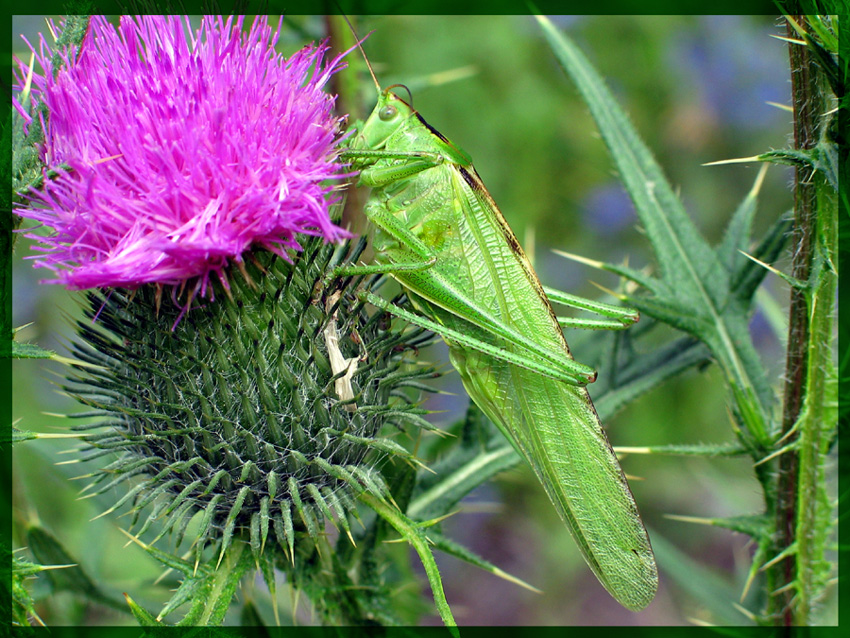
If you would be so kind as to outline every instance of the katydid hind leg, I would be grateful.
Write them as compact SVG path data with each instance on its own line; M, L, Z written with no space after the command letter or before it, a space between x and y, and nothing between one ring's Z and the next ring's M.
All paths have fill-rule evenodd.
M608 319L586 319L558 317L559 324L563 327L597 330L601 329L610 330L621 330L629 327L639 321L639 314L637 310L626 307L616 306L566 293L549 287L544 287L544 291L551 302L568 307L587 311Z
M547 362L552 369L559 369L568 375L579 379L578 385L594 382L597 373L590 367L575 361L568 352L541 344L491 313L440 273L428 272L421 275L417 273L402 274L397 277L401 283L429 305L429 315L443 313L450 315L460 321L462 331L468 325L504 342L494 347L509 347L519 356L527 360L539 360ZM556 374L543 373L558 379ZM452 323L448 319L445 324Z
M450 346L454 344L483 353L506 364L519 366L541 375L553 378L571 385L585 385L588 381L584 371L585 367L574 362L577 371L571 373L562 368L555 367L547 362L523 355L504 349L460 331L454 329L423 316L400 308L385 300L371 293L363 293L363 299L380 308L413 324L440 334Z
M388 236L411 253L411 257L421 257L422 261L398 262L376 265L347 267L339 271L343 274L367 274L379 272L393 274L401 284L433 305L500 338L522 350L512 362L568 382L581 385L595 381L596 372L591 368L573 360L568 353L543 346L490 313L442 274L431 267L438 258L438 254L380 204L367 207L367 213L371 222ZM498 357L498 345L490 345L488 352ZM445 328L434 330L440 334L446 336Z
M559 361L558 367L545 359L510 351L488 342L458 331L424 317L397 307L375 295L370 293L363 293L364 300L413 324L440 334L448 342L458 342L469 348L479 350L507 363L524 367L543 375L552 377L573 385L584 385L595 380L597 374L592 369L570 359ZM333 270L328 276L329 281L339 276L347 276L377 274L389 274L398 275L432 267L434 259L426 261L405 263L373 264L358 266L344 266Z

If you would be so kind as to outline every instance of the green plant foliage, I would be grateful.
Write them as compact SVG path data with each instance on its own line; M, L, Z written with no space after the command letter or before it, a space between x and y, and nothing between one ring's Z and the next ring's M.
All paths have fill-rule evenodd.
M11 572L10 577L4 579L4 583L10 584L11 591L4 590L4 600L11 599L11 620L12 626L21 627L29 627L33 620L40 625L44 624L36 612L34 602L29 590L27 581L37 574L48 568L38 564L27 561L12 553L4 547L3 553L4 564L10 566Z
M689 334L707 346L720 365L735 397L740 421L753 449L766 449L773 434L769 428L770 411L774 398L749 335L748 325L753 309L753 297L758 284L767 272L747 262L739 252L749 248L752 217L755 211L755 189L732 218L723 243L714 249L702 238L660 168L606 88L603 81L576 46L548 22L540 18L545 33L560 63L575 82L590 108L653 247L661 274L656 278L626 267L607 264L598 265L637 283L653 295L622 295L622 299L643 313ZM774 261L784 244L778 239L787 229L787 222L779 222L756 255L762 261ZM752 273L757 273L746 286L740 284Z
M780 256L791 223L781 218L759 243L753 255L747 255L760 180L734 213L721 243L715 248L709 246L689 219L677 195L594 69L576 46L544 17L537 17L554 52L587 103L614 160L653 247L660 274L657 278L624 266L597 263L592 265L618 274L651 294L623 294L619 297L652 318L687 333L706 346L722 370L732 398L731 404L740 445L750 454L765 496L766 513L754 516L705 519L698 521L749 534L758 544L745 592L757 570L767 568L790 556L796 557L793 581L774 585L796 590L792 617L806 625L814 604L824 596L834 568L826 556L835 523L834 506L827 495L825 463L838 424L829 389L835 385L833 307L837 281L835 263L837 235L838 148L833 137L832 116L825 113L818 119L821 141L810 149L773 150L754 159L792 164L805 169L807 185L815 188L816 208L809 216L797 214L797 223L814 227L798 230L799 236L812 233L813 253L807 282L782 274L768 265ZM783 430L776 414L774 396L747 327L754 310L756 289L769 271L776 272L805 295L808 317L805 402L800 417L790 430ZM835 88L835 50L829 51L805 32L803 41L790 46L806 46L826 78L824 85ZM797 495L785 496L772 468L777 456L799 454L798 485L790 487ZM796 518L792 544L776 548L774 526L781 524L783 503L793 503L789 510ZM684 452L711 456L740 453L740 446L690 446L686 449L670 446L664 451L677 454ZM837 43L831 20L815 16L812 29L829 47ZM768 625L787 613L785 609L775 612L773 603L768 603L763 612L750 612L749 618Z
M641 322L625 332L568 337L576 357L601 371L590 391L603 424L621 410L630 416L626 471L646 473L648 481L632 483L650 532L661 575L663 601L640 616L605 616L613 622L772 624L770 587L787 587L803 624L830 617L826 598L834 588L836 508L828 465L837 440L838 380L850 357L834 365L835 208L846 152L838 114L825 107L815 147L778 149L748 159L803 168L817 192L819 230L809 277L780 272L792 221L777 211L788 204L766 187L778 172L714 182L715 168L684 169L663 141L682 130L667 126L664 93L687 93L687 84L664 68L656 35L674 39L682 21L589 20L576 31L581 46L612 79L613 93L560 26L490 20L478 27L460 16L438 23L400 16L384 18L364 45L382 74L412 87L416 106L428 120L471 152L482 176L524 245L526 228L536 226L541 241L602 259L568 257L623 277L614 295L642 311ZM84 439L70 457L44 456L30 473L65 480L58 460L81 460L88 480L84 503L42 508L43 518L92 517L83 507L96 504L99 521L68 524L69 539L87 529L129 528L140 557L168 571L165 581L151 586L139 579L119 601L92 561L81 563L41 527L18 540L42 565L75 565L40 575L36 586L122 612L126 621L148 627L235 624L257 628L308 622L342 625L413 625L434 610L410 548L416 549L443 622L473 618L478 599L492 601L493 591L452 577L460 561L521 586L546 590L526 606L540 616L516 616L515 622L558 623L576 608L591 617L599 608L592 593L565 589L573 558L556 543L549 508L525 480L519 455L477 408L446 419L446 437L434 433L438 419L420 401L436 371L417 353L433 339L361 301L364 289L392 298L382 279L323 282L329 268L344 263L371 263L365 248L327 247L308 238L292 264L262 253L229 275L230 291L182 313L154 288L91 294L77 325L76 362L64 389L88 406L73 431L50 435L31 413L11 437L27 454L59 436ZM790 434L781 432L776 370L762 362L749 324L771 273L804 294L812 325L804 348L811 364L804 382L805 405ZM591 246L597 227L586 228L567 212L582 209L582 183L592 180L601 145L577 121L589 107L646 232L620 253ZM824 90L840 98L846 62L838 54L838 22L813 13L794 46L810 48ZM775 547L777 459L800 455L795 544ZM720 572L725 552L694 540L703 532L746 535L755 547L750 563ZM16 188L38 187L44 171L13 113ZM487 483L495 477L510 508L456 540L470 519L469 494L491 496ZM13 619L23 625L36 620L27 576L44 567L15 559L12 565ZM615 263L642 243L653 250L655 270L640 270ZM728 389L726 402L709 415L703 404L713 369ZM573 80L587 106L543 72L556 57ZM68 363L50 350L15 342L13 355ZM340 103L358 104L360 86L354 73L340 80ZM321 37L325 21L286 18L307 40ZM687 531L674 540L663 514L692 506L698 516L669 516ZM772 580L770 571L788 557L796 566L791 583ZM736 498L760 487L764 508L740 510ZM622 61L607 48L635 50L633 68L617 76ZM73 624L73 617L47 606L46 622ZM552 262L539 249L536 266L545 284ZM687 132L715 134L717 124L703 118ZM405 47L412 34L428 37L428 47ZM520 554L535 570L511 575ZM706 388L672 397L697 377ZM636 132L639 128L661 154L657 161ZM447 78L466 78L447 91L436 89ZM685 464L663 473L672 456L685 457ZM719 426L697 444L709 419ZM479 132L463 117L471 111L480 122ZM703 145L709 160L724 146ZM743 490L732 465L751 481ZM427 64L417 70L416 53L426 53ZM452 558L437 566L435 550ZM20 402L32 396L22 382ZM266 585L248 584L255 572ZM51 503L39 492L31 502Z
M126 611L123 602L115 599L101 589L67 551L57 538L47 530L37 525L32 525L27 532L27 546L37 560L44 565L62 566L62 569L51 570L45 574L53 591L58 592L65 591L117 610Z

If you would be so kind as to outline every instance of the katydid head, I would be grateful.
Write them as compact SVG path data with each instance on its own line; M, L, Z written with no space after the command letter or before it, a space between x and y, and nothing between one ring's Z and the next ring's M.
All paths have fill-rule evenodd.
M400 130L408 119L415 114L414 108L392 91L398 84L381 91L378 96L378 102L358 133L355 144L359 147L373 149L382 149L386 144L387 140Z
M362 40L358 39L356 45L359 49L377 90L378 102L370 115L350 143L350 148L378 150L384 147L387 141L403 124L415 112L410 104L398 97L392 90L399 86L403 87L412 98L410 91L406 86L398 84L382 89L369 60L362 45ZM347 16L342 15L356 39L357 35Z
M412 149L425 150L442 154L465 167L472 167L472 160L468 155L427 123L412 106L412 96L410 91L405 85L397 84L382 89L362 45L362 40L358 40L355 46L359 48L377 90L377 104L365 122L357 124L357 133L349 139L348 146L350 150L348 154L356 158L352 161L352 165L359 168L377 161L374 155L357 157L357 150L406 152ZM403 87L409 96L409 101L405 101L393 91L397 87ZM356 34L348 18L344 16L356 39Z

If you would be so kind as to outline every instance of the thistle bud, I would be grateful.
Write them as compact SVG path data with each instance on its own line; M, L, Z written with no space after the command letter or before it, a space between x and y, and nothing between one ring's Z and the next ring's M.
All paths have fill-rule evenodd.
M194 308L172 329L181 308L160 304L155 286L142 287L131 296L120 291L88 293L87 319L79 322L75 356L82 364L65 389L92 409L74 416L103 417L76 430L90 431L80 452L85 459L118 454L118 458L99 470L86 493L105 493L122 484L124 492L109 512L123 508L134 512L134 534L156 529L156 540L169 533L176 548L185 540L191 545L195 565L207 561L217 565L235 542L249 545L258 565L264 552L271 565L295 564L296 554L319 543L328 520L348 535L358 517L357 500L363 492L384 500L390 493L380 470L389 460L416 463L407 446L409 428L428 427L415 403L417 380L434 375L430 367L409 365L410 352L431 340L423 331L402 332L382 313L370 315L350 283L322 288L323 277L347 250L310 237L292 263L265 251L255 254L243 277L231 277L231 296ZM183 538L194 517L193 538Z

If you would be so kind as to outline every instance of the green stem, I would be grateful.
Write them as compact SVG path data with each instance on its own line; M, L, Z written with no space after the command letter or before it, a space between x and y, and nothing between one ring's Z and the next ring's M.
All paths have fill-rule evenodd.
M209 581L205 604L203 611L195 624L202 626L216 626L221 625L242 577L253 564L250 553L245 551L247 544L240 542L234 542L226 552L221 563Z
M421 560L431 587L436 607L445 625L449 628L457 628L445 596L439 571L426 538L419 526L383 500L367 493L363 493L358 496L362 502L368 506L397 530L419 554ZM452 634L458 635L455 629Z
M801 463L800 450L814 442L808 440L809 435L815 437L811 414L801 421L804 404L811 408L816 396L807 397L811 372L818 377L824 371L811 368L818 363L810 361L813 334L810 322L810 304L812 300L812 287L802 289L792 288L789 313L789 329L781 432L784 446L797 441L798 445L781 456L778 463L773 556L785 552L799 541L798 528L800 497L810 498L814 488L812 471L816 471L817 459L808 457ZM791 43L789 47L794 115L795 149L806 150L814 148L818 142L824 107L816 65L807 47ZM817 236L818 193L817 184L823 180L812 180L811 167L797 166L795 174L794 199L795 221L792 241L793 247L792 276L801 281L810 281ZM799 565L794 552L769 568L767 583L769 594L767 611L772 623L778 626L792 626L800 621L795 611L798 607L797 590ZM789 23L787 27L787 37L797 39L797 35ZM799 24L806 24L805 16L791 16Z
M831 409L827 405L827 377L833 369L833 329L834 303L837 287L837 275L833 267L837 238L837 202L830 197L824 179L820 177L815 180L822 195L818 203L818 234L821 241L817 247L819 263L811 304L810 340L808 346L809 362L804 409L799 423L800 441L798 475L798 504L796 532L796 564L797 596L794 602L794 625L808 625L815 597L819 592L818 574L824 559L824 536L829 524L828 516L829 506L825 491L824 460L835 424Z

